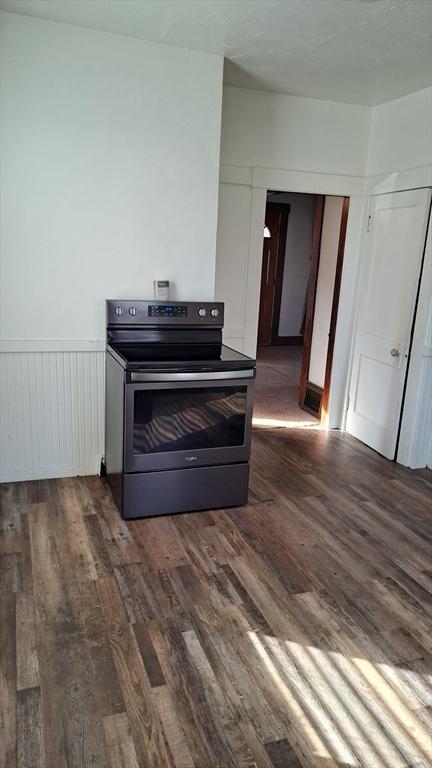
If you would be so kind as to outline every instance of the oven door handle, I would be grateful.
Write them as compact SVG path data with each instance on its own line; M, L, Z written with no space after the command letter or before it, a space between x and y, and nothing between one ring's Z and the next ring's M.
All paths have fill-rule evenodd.
M200 372L164 373L154 373L148 372L130 373L130 382L153 382L200 381L217 380L254 378L255 374L255 369L247 369L245 370L205 372L207 371Z

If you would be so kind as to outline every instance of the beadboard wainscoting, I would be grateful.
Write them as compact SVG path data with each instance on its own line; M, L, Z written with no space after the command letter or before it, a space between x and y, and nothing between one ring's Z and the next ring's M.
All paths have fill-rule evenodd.
M104 397L105 355L103 342L83 342L47 343L3 342L0 357L0 420L1 426L0 449L0 478L2 482L91 474L98 474L104 450Z

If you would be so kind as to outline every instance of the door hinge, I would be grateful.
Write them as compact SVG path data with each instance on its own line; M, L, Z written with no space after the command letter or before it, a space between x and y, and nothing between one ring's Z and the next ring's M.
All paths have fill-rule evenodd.
M350 405L350 396L347 397L346 405L346 409L348 412Z
M372 216L370 215L368 216L367 227L367 231L369 234L372 223Z

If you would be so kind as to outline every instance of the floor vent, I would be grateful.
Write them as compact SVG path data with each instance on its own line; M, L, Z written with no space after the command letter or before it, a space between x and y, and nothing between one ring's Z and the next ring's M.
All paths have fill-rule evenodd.
M308 382L306 385L304 400L304 407L319 417L320 412L322 396L322 389Z

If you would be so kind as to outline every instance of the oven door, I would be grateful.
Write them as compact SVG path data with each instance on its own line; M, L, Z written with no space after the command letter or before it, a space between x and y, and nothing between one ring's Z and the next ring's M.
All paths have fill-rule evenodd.
M253 404L254 370L238 372L170 373L161 374L139 373L131 375L131 380L125 387L124 472L150 471L249 461Z

